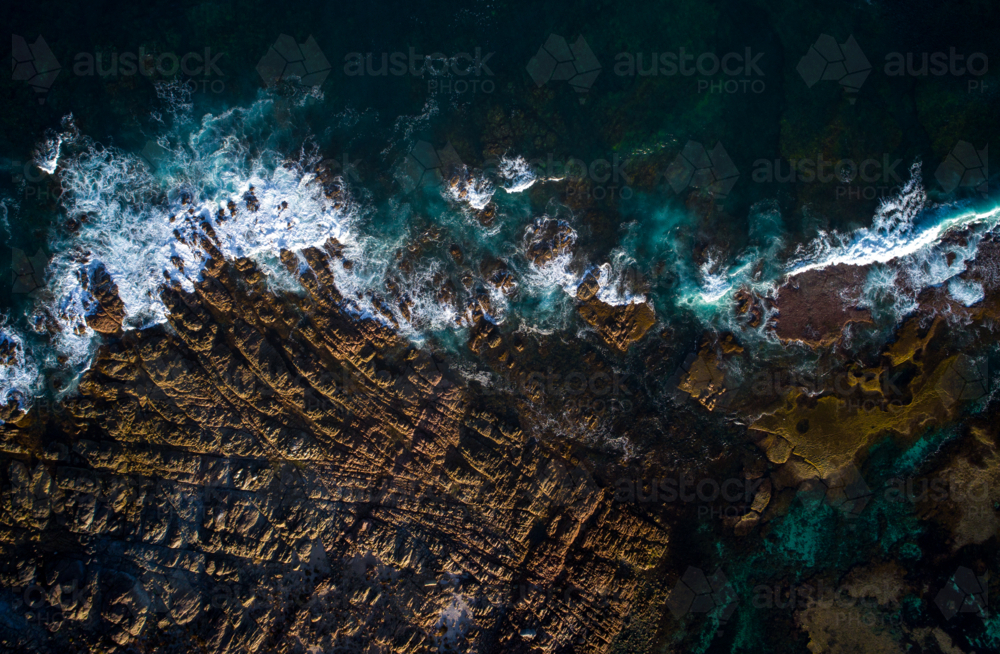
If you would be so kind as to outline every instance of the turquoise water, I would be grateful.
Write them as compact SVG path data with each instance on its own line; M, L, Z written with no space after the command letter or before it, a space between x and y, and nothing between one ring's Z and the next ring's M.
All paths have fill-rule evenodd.
M600 299L610 304L650 301L662 323L691 323L717 331L737 330L734 292L745 288L767 297L789 276L839 263L874 265L864 299L889 330L915 307L914 297L923 288L949 283L952 296L973 304L978 290L954 278L965 266L948 266L945 258L972 259L980 239L1000 221L1000 212L990 200L941 203L928 200L919 164L896 194L883 200L867 225L851 230L822 230L811 240L792 233L775 202L750 206L745 227L729 226L735 242L699 243L704 218L653 188L620 195L620 222L610 239L598 231L592 209L576 210L567 189L596 177L580 159L535 159L512 150L483 161L464 163L450 142L441 147L421 138L434 130L442 110L432 99L420 115L397 121L376 150L352 160L349 154L367 119L354 110L323 114L330 101L318 87L260 91L254 102L215 113L199 114L184 86L162 85L156 120L159 126L140 153L100 143L84 133L72 113L36 144L33 166L58 179L61 191L46 242L50 255L42 287L8 316L7 335L23 344L24 360L4 382L4 398L17 391L23 399L43 391L46 369L67 366L78 374L88 366L96 338L83 319L94 304L79 275L102 264L114 280L127 310L125 329L139 329L163 322L167 311L158 296L165 275L191 291L206 257L194 237L205 220L213 226L227 257L254 257L263 267L275 288L295 291L297 286L277 260L281 250L298 251L336 238L350 267L335 263L336 280L352 311L389 322L418 345L431 340L458 354L471 318L468 305L478 294L488 296L490 320L509 329L587 333L573 310L576 287L588 272L600 280ZM572 246L540 266L528 255L548 221L560 221ZM486 267L500 260L515 280L505 293L487 281ZM765 322L743 337L752 347L780 347ZM407 314L390 301L391 318L377 307L389 287L410 300ZM251 193L261 209L226 218L228 203L244 204ZM317 170L332 171L339 194L332 200ZM345 155L330 158L320 141L344 143ZM887 287L898 276L911 283L909 295ZM645 163L639 156L621 172L622 180ZM450 282L453 300L441 301L440 289ZM495 217L484 223L478 216L489 206ZM462 265L449 254L452 245L462 251ZM967 238L960 244L945 237L961 232Z
M206 257L195 239L176 236L200 234L200 221L211 222L227 257L252 256L263 266L276 289L295 290L296 285L276 259L281 250L297 251L337 239L351 265L334 264L337 283L353 311L386 320L373 304L391 281L412 302L408 316L393 305L393 325L418 344L433 338L458 352L471 316L465 308L477 292L489 295L489 319L511 330L581 331L573 303L577 285L589 271L601 281L600 299L611 304L650 301L662 322L693 321L706 329L737 330L733 294L743 287L766 297L787 277L838 263L876 264L915 282L909 305L897 296L881 317L889 329L911 310L916 291L947 282L964 268L943 263L950 253L963 262L974 257L978 240L1000 220L1000 211L987 202L940 205L927 200L918 165L898 194L882 202L870 226L842 232L834 230L795 245L778 208L766 203L752 207L737 247L713 243L696 253L698 215L650 191L623 198L614 246L596 237L594 226L567 201L565 189L582 175L572 163L533 161L511 151L482 164L448 163L450 144L438 149L418 136L431 128L438 110L433 104L385 141L376 159L365 162L330 159L319 145L312 119L327 101L320 91L298 88L282 97L263 90L251 104L201 116L191 104L164 93L163 127L139 154L97 142L82 132L73 115L65 116L60 130L39 141L35 164L60 178L60 223L50 229L45 285L26 312L28 321L45 321L57 331L47 339L27 337L23 317L11 316L9 334L25 343L37 369L52 367L61 355L77 370L86 369L95 339L83 319L94 303L80 281L80 271L103 265L115 281L127 311L126 329L140 329L165 321L166 310L158 294L166 276L191 291ZM527 255L543 224L562 220L573 247L539 266ZM354 111L324 117L324 137L348 144L364 120ZM501 260L513 276L516 292L503 292L484 281L483 265ZM45 376L7 381L6 394L16 389L28 398ZM244 204L251 190L261 209L225 217L228 203ZM334 171L341 195L331 200L316 167ZM743 338L762 347L778 344L765 325ZM440 301L441 280L451 280L455 302ZM878 282L869 286L868 301L875 306L886 286ZM944 236L960 231L968 236L964 245L944 242ZM488 205L495 208L493 221L485 225L476 217ZM384 170L382 177L366 181L360 170ZM462 251L462 266L448 252L453 244ZM474 279L467 290L460 280L464 271ZM77 219L80 225L68 232L65 222ZM952 287L957 298L970 289Z

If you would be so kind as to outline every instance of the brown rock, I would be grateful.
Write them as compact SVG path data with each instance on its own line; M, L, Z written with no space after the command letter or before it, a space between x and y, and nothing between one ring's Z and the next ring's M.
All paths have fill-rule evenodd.
M9 587L62 584L78 589L71 605L62 606L62 634L90 644L92 617L117 647L167 651L180 626L207 652L292 651L298 648L345 649L364 641L386 651L425 651L439 648L439 617L464 597L500 598L474 607L462 636L470 652L518 640L521 626L544 614L545 641L555 647L604 653L631 611L640 574L650 570L666 553L667 529L636 514L635 507L616 505L584 463L522 432L519 426L475 407L470 391L443 361L410 346L380 321L356 318L337 302L329 250L317 248L281 256L307 294L271 294L252 261L220 261L191 294L175 287L162 291L171 326L132 331L104 343L64 413L40 422L50 450L72 452L29 465L5 455L2 493L9 509L0 513L0 555L13 560L34 542L56 546L35 549L37 560L4 580ZM624 344L653 311L641 307L601 308L603 334ZM481 317L472 331L478 349L500 358L509 351L498 328ZM95 284L105 305L114 306L113 286L102 276ZM512 582L523 579L524 601L508 602ZM561 599L565 589L576 589L570 611L563 610ZM614 588L614 597L606 598L589 588ZM18 426L0 425L4 438Z
M533 226L528 228L528 243L527 254L536 266L544 266L556 257L571 250L575 240L576 236L570 225L561 219L538 219Z
M851 323L872 323L870 311L854 306L849 298L859 299L868 270L867 268L840 264L823 269L810 271L791 277L778 289L776 304L779 313L774 332L784 341L798 340L815 347L832 344L840 339L844 327Z
M590 273L588 273L581 282L577 289L576 296L579 301L586 302L594 298L600 289L597 279Z
M641 339L655 324L655 314L649 303L629 304L612 306L593 297L578 305L577 309L583 319L598 332L606 343L620 352L626 352L632 343Z
M86 317L87 324L97 332L107 334L115 334L120 333L125 315L125 307L118 295L118 288L102 263L89 272L80 274L83 287L90 292L96 301L96 305Z

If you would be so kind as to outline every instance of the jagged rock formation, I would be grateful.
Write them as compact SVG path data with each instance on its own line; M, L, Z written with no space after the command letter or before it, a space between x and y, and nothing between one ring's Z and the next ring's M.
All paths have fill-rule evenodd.
M510 422L477 408L477 400L441 360L407 345L386 324L352 315L337 290L329 263L337 246L282 253L282 260L307 291L306 296L275 295L251 260L226 261L203 225L202 247L211 257L193 294L176 287L163 290L170 325L121 333L120 301L107 275L94 272L91 287L101 306L87 321L106 336L76 395L52 412L39 411L1 428L3 464L0 470L0 573L9 610L0 629L0 642L11 651L127 651L282 652L360 650L415 652L441 648L474 651L606 651L630 610L638 576L666 553L667 529L612 501L613 489L600 486L584 462L563 456Z
M529 228L526 236L527 246L527 256L536 266L543 267L554 259L571 251L577 236L568 223L562 220L543 218L536 221L534 225Z
M605 342L619 352L626 352L631 344L641 339L655 324L655 314L651 306L645 302L620 305L609 305L593 297L578 306L578 312L585 321L596 330Z
M95 331L105 334L120 334L125 314L125 307L118 295L118 288L102 263L98 265L92 270L81 274L81 280L83 288L91 293L95 300L95 305L86 317L87 324Z

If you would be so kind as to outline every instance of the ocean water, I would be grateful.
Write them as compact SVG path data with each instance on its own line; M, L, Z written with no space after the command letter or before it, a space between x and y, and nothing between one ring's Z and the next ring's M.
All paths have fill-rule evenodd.
M335 279L350 312L390 324L418 345L431 339L459 353L471 318L469 306L476 289L489 295L488 319L507 329L574 332L582 328L573 308L577 286L588 274L600 281L599 299L611 305L651 301L661 322L692 321L714 331L736 330L734 292L745 288L768 297L789 277L838 264L874 265L863 297L867 306L890 306L881 319L895 325L915 307L913 299L921 289L946 283L952 296L968 306L982 298L982 286L955 278L965 267L944 263L950 254L962 264L975 256L978 241L1000 221L1000 208L987 204L929 202L916 164L901 191L881 203L869 224L850 231L823 231L811 240L793 243L778 207L765 202L752 207L742 249L709 249L696 257L689 235L697 216L651 195L635 205L648 213L621 225L619 241L603 256L591 257L592 248L577 247L583 222L560 198L565 177L547 176L519 153L511 151L482 169L459 163L444 171L445 155L417 137L418 130L437 113L434 104L388 136L376 165L392 174L388 184L367 184L350 169L335 170L339 194L331 199L317 169L329 164L310 123L310 111L327 100L319 89L301 89L285 98L263 90L250 104L200 116L191 105L166 92L161 129L142 154L100 143L83 133L71 114L64 117L60 129L37 142L34 165L58 179L60 223L51 229L44 289L22 315L8 315L2 338L16 345L17 356L0 377L0 400L27 404L41 392L48 372L68 368L73 376L87 370L97 341L84 316L96 306L83 281L101 265L116 283L126 311L124 329L143 329L167 320L159 290L170 280L191 291L208 256L198 244L203 222L212 226L226 257L250 257L260 264L275 289L301 291L279 262L281 250L297 251L335 239L343 246L343 259L334 262ZM550 221L559 221L569 247L540 266L531 260L529 249ZM471 290L456 284L457 302L440 302L441 279L457 280L462 271L447 251L456 243L476 280ZM476 265L499 259L513 276L515 294L485 283ZM381 303L391 278L411 302L408 316L394 303ZM344 109L325 128L349 132L361 122L357 113ZM777 343L765 326L745 338L751 346ZM411 172L424 148L441 168ZM399 257L406 252L418 253L405 275L399 272ZM674 282L638 285L634 271ZM476 216L492 202L496 216L484 226ZM906 276L910 295L900 298L894 280ZM243 208L251 196L260 206L254 213ZM666 273L652 274L656 263L665 261ZM241 207L234 216L226 212L231 202ZM946 238L957 233L967 236L962 243ZM462 178L456 186L443 176Z
M537 7L513 14L485 1L456 10L430 6L397 21L368 6L335 11L307 5L292 18L274 8L259 8L244 30L231 30L224 5L191 3L175 13L127 14L113 30L78 8L65 8L54 23L27 9L15 26L30 43L41 34L63 68L50 87L38 90L11 79L19 99L37 100L12 114L29 128L9 131L3 140L2 230L6 245L32 260L31 292L3 293L3 334L16 354L0 375L0 403L52 393L56 374L65 394L91 361L97 340L84 318L95 306L82 281L103 266L117 285L127 313L125 329L143 329L166 320L159 292L167 278L190 290L207 258L194 235L210 223L227 256L256 259L276 290L300 292L278 255L336 239L344 249L333 270L348 311L389 324L415 343L462 353L475 303L504 330L596 338L575 312L575 289L588 274L600 281L599 299L611 305L649 301L662 329L738 331L745 346L773 351L783 348L764 321L755 331L739 327L733 296L744 289L766 298L794 275L842 263L871 266L860 304L871 309L883 335L913 310L920 289L944 285L961 304L974 305L983 294L976 284L955 279L1000 217L994 194L961 184L944 189L938 161L962 138L982 146L989 135L946 130L948 112L977 117L990 106L991 94L967 95L968 103L920 118L940 130L925 138L908 111L880 99L907 81L883 76L849 98L834 84L814 92L796 77L794 52L806 51L823 27L762 19L757 7L692 6L682 26L651 8L603 9L602 29L570 22L559 9ZM716 94L712 79L622 74L622 55L681 48L759 55L762 93ZM757 171L818 155L884 162L891 178L872 195L849 186L754 180ZM532 78L532 63L553 34L570 39L583 34L601 69L587 87ZM941 46L907 20L872 28L864 13L892 11L884 5L842 14L877 65L888 49ZM139 52L217 54L218 74L129 74L117 66ZM312 76L269 80L264 56L282 43L283 34L306 53L322 51ZM468 79L430 69L419 75L379 67L395 54L427 53L444 67L465 59L481 65ZM677 177L676 166L698 151L731 159L721 182ZM529 256L540 234L556 223L569 248L539 266ZM852 138L829 139L831 123L850 125ZM251 197L260 210L229 215L229 202L244 208ZM505 291L488 282L499 270L510 276ZM100 55L102 69L90 74L79 64ZM971 29L955 47L983 42ZM320 169L333 172L336 198ZM404 315L389 289L409 302ZM457 81L482 82L457 93ZM943 80L946 94L964 80Z

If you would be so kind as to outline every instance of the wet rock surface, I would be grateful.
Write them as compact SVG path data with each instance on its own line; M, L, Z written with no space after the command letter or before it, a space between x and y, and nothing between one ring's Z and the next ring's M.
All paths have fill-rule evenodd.
M274 295L252 261L212 258L193 294L174 287L162 293L170 312L170 326L122 333L113 286L97 273L92 287L102 302L91 326L107 335L77 394L43 423L2 425L2 512L0 523L3 586L18 590L19 609L1 631L10 651L190 651L191 642L210 652L382 649L412 653L458 645L470 651L521 651L530 645L604 652L630 611L638 577L666 552L668 530L619 503L584 463L527 435L515 421L480 409L458 376L432 355L409 346L385 325L346 314L332 276L330 251L314 247L281 258L307 291L306 297Z
M592 296L578 306L578 312L585 322L595 329L605 342L619 352L626 352L632 344L643 338L656 322L655 313L647 302L610 305Z
M93 270L81 274L84 289L89 291L94 299L94 307L86 314L86 322L94 331L104 334L120 334L125 314L125 307L118 295L118 288L103 265L97 265Z
M789 278L778 290L776 304L778 315L774 332L784 341L798 340L812 345L828 345L840 339L845 326L852 323L871 323L870 312L854 305L860 297L868 270L864 267L844 265L837 265L806 272Z
M536 221L535 225L529 229L527 237L528 244L527 249L528 256L536 266L544 266L559 256L570 252L576 240L576 234L566 221L548 218Z

